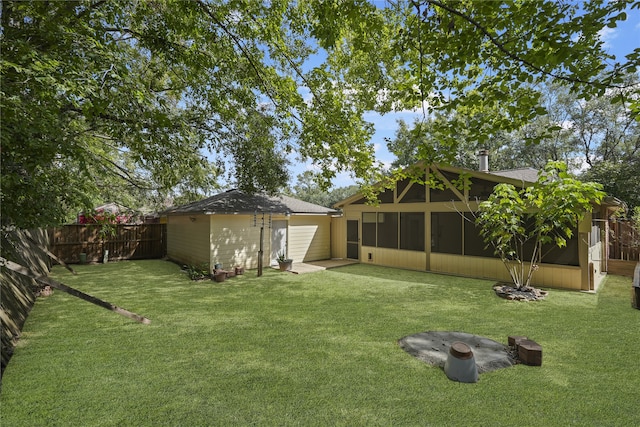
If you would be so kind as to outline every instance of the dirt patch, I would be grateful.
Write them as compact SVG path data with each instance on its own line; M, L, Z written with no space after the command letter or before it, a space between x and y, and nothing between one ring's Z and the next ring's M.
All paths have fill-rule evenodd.
M457 341L465 343L472 350L479 373L487 372L512 366L517 363L516 358L511 349L507 346L487 338L462 332L432 331L427 331L404 337L398 341L399 346L408 353L421 360L434 366L444 367L451 345Z

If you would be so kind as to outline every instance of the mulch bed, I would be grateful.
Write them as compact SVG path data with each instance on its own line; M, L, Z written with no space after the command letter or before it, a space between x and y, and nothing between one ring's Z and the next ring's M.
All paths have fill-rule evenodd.
M492 287L494 291L499 297L509 300L524 301L536 301L544 299L548 294L548 292L543 290L532 287L524 287L519 290L508 284L498 283Z

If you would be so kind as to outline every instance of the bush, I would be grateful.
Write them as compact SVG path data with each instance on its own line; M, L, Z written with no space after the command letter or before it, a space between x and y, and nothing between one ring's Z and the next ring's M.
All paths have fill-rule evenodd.
M186 265L185 270L191 280L201 280L209 277L210 273L209 272L209 264L207 263L196 265Z

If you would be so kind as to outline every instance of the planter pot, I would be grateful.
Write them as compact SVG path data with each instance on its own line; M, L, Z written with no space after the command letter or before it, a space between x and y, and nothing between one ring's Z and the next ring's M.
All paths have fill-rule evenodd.
M235 277L236 274L235 269L229 269L231 270L226 270L226 274L227 278Z
M217 282L224 282L227 276L227 272L223 270L217 270L214 272L213 279Z
M244 274L244 267L242 267L236 266L235 269L235 273L236 275L240 275Z
M293 260L285 260L283 261L278 261L280 271L289 271L293 268L292 267Z

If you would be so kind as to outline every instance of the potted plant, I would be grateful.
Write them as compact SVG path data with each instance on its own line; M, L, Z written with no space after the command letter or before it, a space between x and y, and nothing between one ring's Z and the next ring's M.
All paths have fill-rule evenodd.
M217 282L224 282L227 277L227 271L223 270L214 270L213 279Z
M278 261L280 271L290 271L292 267L293 260L286 257L285 253L286 252L282 251L278 253L277 258L277 263Z

